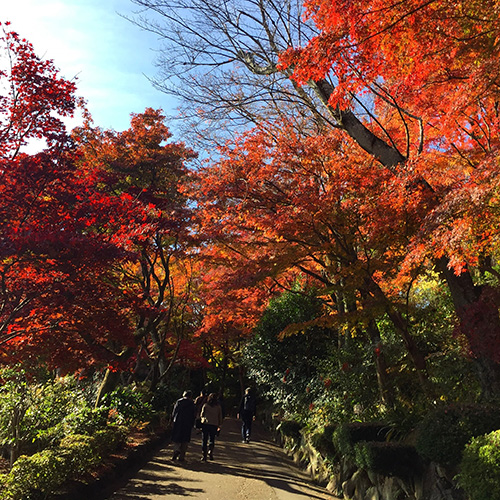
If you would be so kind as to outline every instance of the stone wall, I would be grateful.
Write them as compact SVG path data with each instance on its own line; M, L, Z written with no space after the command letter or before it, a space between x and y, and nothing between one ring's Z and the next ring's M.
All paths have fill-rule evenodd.
M454 485L453 478L457 471L445 469L433 463L426 464L423 469L408 477L385 476L360 469L348 459L343 458L338 462L333 462L323 456L313 446L307 436L302 436L300 441L276 433L276 438L279 443L300 467L306 470L314 481L324 486L335 495L346 500L466 500L465 494Z

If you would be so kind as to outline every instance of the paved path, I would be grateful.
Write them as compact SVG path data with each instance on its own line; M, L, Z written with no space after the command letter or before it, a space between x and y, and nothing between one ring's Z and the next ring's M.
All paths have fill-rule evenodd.
M332 500L336 498L326 490L312 484L307 476L299 470L280 448L276 446L259 426L255 425L253 431L253 441L249 444L241 443L240 426L237 420L229 418L224 421L221 433L216 444L213 461L201 462L201 437L194 432L184 464L171 460L172 452L171 446L164 447L124 487L113 494L108 500L154 500L159 499L238 500Z

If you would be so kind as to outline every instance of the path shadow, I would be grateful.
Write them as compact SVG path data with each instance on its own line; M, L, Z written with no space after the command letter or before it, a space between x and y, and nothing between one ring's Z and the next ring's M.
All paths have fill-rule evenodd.
M134 471L115 486L116 494L100 498L112 498L112 500L150 500L152 496L165 497L172 496L205 498L206 492L202 485L202 481L197 481L192 473L202 473L218 476L215 481L227 481L229 477L240 477L260 480L272 488L301 497L322 500L326 498L324 489L313 483L305 474L300 472L297 467L276 444L269 439L269 434L257 425L254 431L255 441L249 444L242 443L239 428L239 422L234 419L227 419L224 423L222 432L216 444L214 461L201 462L201 437L195 433L189 447L186 462L180 462L171 460L171 446L164 446L144 467ZM190 472L184 474L183 469ZM127 483L126 488L120 489ZM336 497L328 495L332 499Z

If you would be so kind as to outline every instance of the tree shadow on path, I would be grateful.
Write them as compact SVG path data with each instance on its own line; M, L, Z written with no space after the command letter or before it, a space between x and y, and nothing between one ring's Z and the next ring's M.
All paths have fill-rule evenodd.
M308 477L296 467L283 451L270 440L268 434L256 424L253 435L255 440L249 444L241 443L239 422L234 419L226 419L215 449L215 461L201 462L201 449L200 436L194 433L185 463L171 460L171 447L167 446L162 449L141 469L135 472L132 478L125 483L125 477L121 488L108 498L112 500L148 500L164 498L202 498L206 500L234 500L238 499L259 500L263 498L272 498L278 500L317 500L332 499L336 498L324 489L312 483Z

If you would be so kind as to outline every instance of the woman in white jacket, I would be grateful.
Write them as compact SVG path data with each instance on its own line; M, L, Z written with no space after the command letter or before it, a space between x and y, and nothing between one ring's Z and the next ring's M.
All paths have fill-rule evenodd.
M210 460L213 460L213 452L215 445L215 438L219 431L223 421L222 410L215 393L212 393L208 395L207 401L203 406L201 412L202 434L202 449L203 453L202 460L207 461L207 453Z

